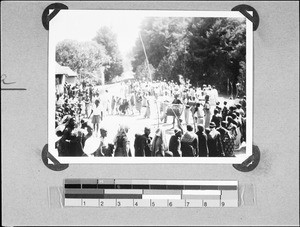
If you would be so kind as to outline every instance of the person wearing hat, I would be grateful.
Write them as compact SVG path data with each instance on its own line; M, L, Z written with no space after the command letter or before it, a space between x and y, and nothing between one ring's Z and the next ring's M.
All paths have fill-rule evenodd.
M200 157L208 157L209 154L207 146L207 136L204 130L204 126L200 124L198 125L197 126L198 132L197 130L196 134L198 137L199 156Z
M209 126L210 130L209 134L208 135L207 142L209 153L209 157L222 157L226 156L224 154L222 142L220 133L216 130L216 126L214 122L211 122Z
M193 132L193 128L191 125L187 125L187 130L183 135L181 141L181 147L182 157L197 157L199 156L198 139L197 135Z
M144 133L143 135L137 134L135 136L134 146L135 152L135 157L147 157L151 156L151 151L150 146L152 138L150 137L149 136L151 132L151 130L149 127L145 127L144 129Z
M182 131L180 129L176 128L174 130L174 135L171 136L169 142L169 151L172 152L174 158L175 157L180 157L182 156L181 147L181 143Z

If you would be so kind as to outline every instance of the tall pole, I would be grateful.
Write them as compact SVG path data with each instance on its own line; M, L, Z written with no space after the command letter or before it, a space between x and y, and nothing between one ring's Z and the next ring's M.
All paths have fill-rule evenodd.
M152 83L152 76L151 75L149 63L145 48L142 38L140 33L139 31L139 35L142 45L146 60L146 62L148 69L149 77Z
M227 78L227 95L229 95L229 78Z

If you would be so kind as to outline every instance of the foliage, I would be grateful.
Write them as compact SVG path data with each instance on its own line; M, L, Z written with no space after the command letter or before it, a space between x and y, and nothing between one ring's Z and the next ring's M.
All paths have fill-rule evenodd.
M110 57L110 60L109 65L104 72L106 81L111 81L114 77L119 76L123 73L122 57L121 56L118 46L117 40L117 36L109 27L105 26L103 26L98 30L96 35L93 40L104 47L108 56Z
M108 62L110 58L106 53L106 51L104 47L93 41L85 42L80 42L72 40L65 40L58 43L56 47L56 61L61 65L70 67L74 71L81 75L95 74L98 70Z
M241 88L241 92L242 91L240 95L243 96L246 94L246 63L243 61L240 62L240 66L239 73L240 71L238 78L238 83L240 83Z
M181 74L186 78L190 80L193 85L207 83L216 85L221 91L226 92L227 80L236 84L244 74L246 70L243 70L241 62L245 62L246 44L246 39L245 20L240 20L233 18L148 18L142 23L141 30L141 34L149 61L155 69L155 78L178 81L178 75ZM139 65L143 63L145 59L145 55L140 40L138 39L134 48L134 59L132 62L133 70L136 71Z
M151 80L151 78L153 78L154 71L155 71L154 67L150 64L149 65L149 69L147 63L145 60L143 63L138 66L137 67L135 74L135 79L140 80Z

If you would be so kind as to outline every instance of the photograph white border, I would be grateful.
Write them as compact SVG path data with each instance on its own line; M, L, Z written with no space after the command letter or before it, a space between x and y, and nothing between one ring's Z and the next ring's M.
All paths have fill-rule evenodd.
M239 164L252 155L253 129L253 26L252 22L239 12L235 11L189 11L167 10L97 10L95 11L110 13L110 14L128 11L140 15L151 17L221 17L242 18L246 18L246 93L247 101L246 114L247 118L246 131L246 154L238 157L189 157L63 157L57 156L56 152L50 152L55 150L55 81L55 77L50 75L55 75L55 46L53 41L55 36L55 34L51 28L53 23L56 19L56 16L49 22L48 67L48 151L61 163L88 164L86 163L95 164L158 164L164 163L189 164ZM81 11L92 11L90 10L78 10Z

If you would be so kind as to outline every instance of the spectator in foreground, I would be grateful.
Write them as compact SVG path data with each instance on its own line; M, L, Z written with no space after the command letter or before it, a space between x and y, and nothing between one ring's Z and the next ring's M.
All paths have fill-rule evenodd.
M198 125L197 127L198 131L196 133L198 137L199 156L200 157L208 157L209 151L208 153L207 142L207 136L205 132L204 131L204 126L202 125Z
M162 129L158 128L155 133L155 135L153 139L152 146L152 156L159 157L163 157L165 156L165 152L167 149L165 136Z
M127 126L121 125L119 128L118 132L114 141L115 147L116 147L115 149L114 156L117 157L119 156L124 157L131 156L130 148L129 146L130 142L129 142L127 134L129 129Z
M224 154L222 142L220 133L216 130L216 126L214 122L211 122L210 125L210 131L208 135L207 143L209 152L209 157L222 157L226 156Z
M181 143L182 131L176 128L175 127L174 132L175 134L171 136L169 143L169 151L172 152L174 158L175 157L180 157L182 156L181 147Z
M187 130L183 135L181 141L181 145L182 157L193 157L198 156L198 140L197 135L193 132L193 128L191 125L187 125Z
M106 139L107 135L107 130L103 128L100 128L100 143L98 149L94 152L94 156L98 157L109 156L109 147Z
M150 148L151 140L153 138L149 137L149 136L151 132L150 128L146 127L145 127L143 135L136 134L135 137L134 147L135 149L135 157L147 157L151 156L151 150Z

